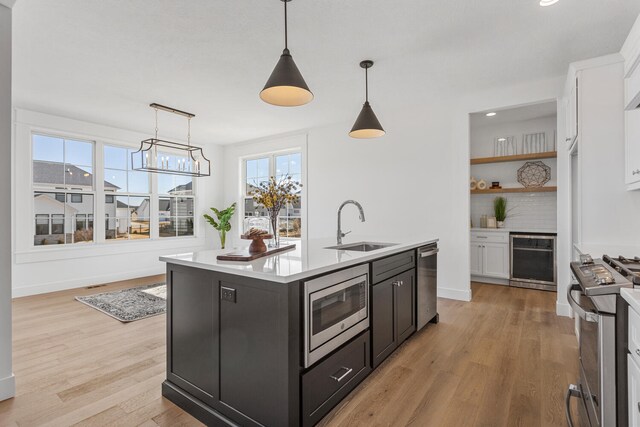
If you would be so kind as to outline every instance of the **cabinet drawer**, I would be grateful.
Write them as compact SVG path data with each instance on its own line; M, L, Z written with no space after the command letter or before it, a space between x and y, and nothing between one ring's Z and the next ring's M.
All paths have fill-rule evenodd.
M409 251L380 260L372 262L372 279L370 283L375 284L394 276L407 270L415 267L416 263L416 255L415 251Z
M628 426L636 426L640 425L640 369L637 363L631 355L628 355L628 384L627 382L628 390Z
M302 376L302 395L304 425L314 425L352 390L357 386L362 379L370 372L369 363L370 345L369 330L356 338L325 360L314 367Z
M635 361L640 364L640 316L633 308L629 307L628 314L628 349Z
M509 232L471 232L471 242L479 243L483 242L490 243L509 243Z

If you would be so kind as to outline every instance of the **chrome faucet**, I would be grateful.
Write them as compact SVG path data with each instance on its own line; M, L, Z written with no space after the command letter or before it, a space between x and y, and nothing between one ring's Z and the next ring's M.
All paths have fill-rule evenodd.
M358 208L359 212L359 218L361 222L365 222L365 216L364 211L361 204L354 200L347 200L341 204L338 210L337 229L337 244L340 245L342 244L342 238L348 234L352 232L350 231L343 233L341 227L341 217L342 209L348 204L353 204Z

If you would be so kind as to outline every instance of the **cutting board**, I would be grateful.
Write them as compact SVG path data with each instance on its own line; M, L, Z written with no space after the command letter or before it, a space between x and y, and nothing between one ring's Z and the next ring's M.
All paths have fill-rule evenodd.
M248 248L229 253L223 254L217 256L217 260L224 261L233 261L246 262L265 257L273 255L279 253L291 250L295 248L297 244L292 244L290 245L283 246L276 248L268 248L266 252L258 253L250 253Z

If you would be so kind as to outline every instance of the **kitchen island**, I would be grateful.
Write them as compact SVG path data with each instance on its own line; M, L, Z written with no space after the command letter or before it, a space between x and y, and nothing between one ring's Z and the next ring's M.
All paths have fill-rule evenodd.
M431 276L434 292L422 298L431 298L435 310L429 312L429 320L436 321L435 294L437 239L413 239L402 242L376 239L387 244L343 245L342 249L329 248L333 241L320 239L297 244L295 249L249 262L217 261L217 255L230 253L234 250L214 250L160 257L167 264L167 379L163 384L163 395L207 425L291 426L314 425L350 392L380 363L416 330L419 305L417 258L429 254L433 261L427 272L419 274Z

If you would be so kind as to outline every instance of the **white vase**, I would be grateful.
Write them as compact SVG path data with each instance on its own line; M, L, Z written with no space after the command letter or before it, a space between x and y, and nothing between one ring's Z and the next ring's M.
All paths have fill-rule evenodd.
M504 228L504 221L497 221L497 228Z

